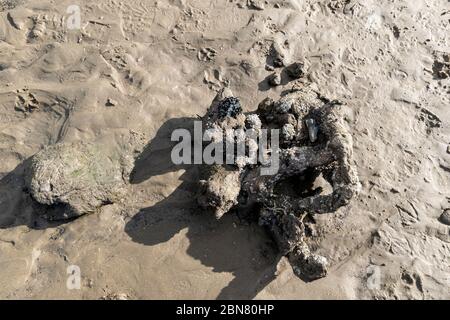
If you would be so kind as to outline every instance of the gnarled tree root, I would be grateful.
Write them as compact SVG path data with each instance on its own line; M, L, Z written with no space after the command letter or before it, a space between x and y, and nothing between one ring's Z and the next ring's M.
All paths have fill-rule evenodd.
M353 145L352 138L338 112L339 102L326 100L309 87L290 92L277 101L266 99L260 104L256 112L244 114L238 99L234 97L229 89L222 90L217 96L203 120L205 128L217 130L216 141L225 143L229 138L219 130L238 129L245 131L267 129L279 129L281 133L279 150L270 150L279 154L279 169L274 175L261 175L261 169L267 164L246 162L245 159L237 159L233 165L218 165L208 166L204 171L206 178L201 181L201 191L198 199L201 206L213 212L218 219L232 209L247 210L257 213L259 223L269 231L283 255L287 256L296 275L305 280L309 281L323 277L327 274L327 259L311 252L307 244L303 218L307 215L330 213L348 204L359 188L359 181L352 160ZM331 185L332 193L322 194L319 189L314 190L313 183L320 176Z

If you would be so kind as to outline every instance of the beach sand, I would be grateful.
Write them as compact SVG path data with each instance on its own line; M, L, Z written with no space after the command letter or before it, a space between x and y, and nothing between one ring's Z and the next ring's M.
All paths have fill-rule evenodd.
M442 0L395 1L379 0L270 0L266 1L222 0L120 0L77 1L80 11L80 28L71 29L75 21L72 0L1 0L0 5L0 298L5 299L418 299L450 299L450 227L441 216L450 210L450 2ZM304 62L306 75L303 81L315 84L327 98L343 100L345 117L354 140L354 160L362 186L360 194L338 212L317 216L314 251L328 258L330 265L328 277L306 283L295 276L286 258L279 259L273 242L259 226L231 214L219 221L201 212L195 200L199 169L195 166L175 166L170 160L172 130L186 127L206 111L218 90L228 85L241 101L245 111L253 111L266 96L276 99L294 84L285 80L275 87L268 85L266 65L271 46L278 46L285 54L286 63ZM47 145L81 141L96 143L109 150L131 150L139 157L125 197L119 202L102 206L98 211L69 222L48 222L38 215L43 209L27 193L24 175L28 160ZM78 266L81 273L81 289L68 290L69 266Z

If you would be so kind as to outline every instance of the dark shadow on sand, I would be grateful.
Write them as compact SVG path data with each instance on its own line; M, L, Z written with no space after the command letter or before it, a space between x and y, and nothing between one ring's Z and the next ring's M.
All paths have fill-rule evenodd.
M235 278L218 295L217 299L252 299L269 283L275 278L276 267L279 257L276 249L273 243L262 228L235 214L229 214L218 222L211 214L201 211L196 202L195 196L197 191L200 167L192 165L175 166L172 162L170 156L173 146L177 143L170 141L172 130L179 128L185 128L191 130L196 119L191 118L169 119L159 130L154 139L150 142L136 162L132 177L132 184L140 183L154 176L183 169L185 173L181 176L182 184L168 197L151 207L142 209L126 224L125 231L135 242L151 246L166 242L182 230L186 229L190 244L187 253L195 259L199 260L203 265L213 268L214 273L231 272Z

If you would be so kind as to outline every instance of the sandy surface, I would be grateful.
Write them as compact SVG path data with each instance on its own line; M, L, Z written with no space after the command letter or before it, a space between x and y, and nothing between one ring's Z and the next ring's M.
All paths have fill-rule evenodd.
M105 297L192 299L238 298L337 299L374 298L429 299L450 298L450 227L438 219L450 205L450 78L445 78L445 55L450 53L450 2L443 0L393 1L383 0L282 0L254 1L256 6L247 6L247 1L205 0L116 0L80 1L82 30L67 30L65 16L71 1L29 0L1 0L0 13L0 298L46 298L95 299ZM326 96L344 101L346 117L354 139L356 165L362 185L361 194L338 212L317 217L317 252L328 257L332 265L328 277L307 284L296 277L283 257L279 262L272 242L258 226L231 215L218 222L200 213L195 201L197 168L170 164L170 135L173 129L188 126L199 115L204 114L217 90L228 84L247 110L252 110L267 96L275 98L294 84L290 83L271 89L264 79L271 74L265 68L268 51L273 42L285 49L288 62L305 61L309 81L315 83ZM27 159L49 144L82 140L98 143L108 148L129 148L130 141L145 146L124 201L102 207L98 212L64 224L50 224L39 217L39 209L24 189L23 172ZM80 290L67 290L68 266L79 265L83 282Z

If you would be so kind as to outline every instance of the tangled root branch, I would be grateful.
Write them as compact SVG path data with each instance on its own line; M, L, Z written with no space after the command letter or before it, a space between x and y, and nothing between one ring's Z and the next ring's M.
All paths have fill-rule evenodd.
M358 191L359 183L356 171L352 163L353 142L351 136L338 112L339 101L324 100L317 92L307 87L288 93L276 102L268 98L261 102L256 112L244 114L238 98L234 97L229 89L221 90L203 119L205 128L217 130L216 141L225 143L229 137L219 132L230 129L240 129L244 131L267 129L279 129L280 135L279 148L270 152L277 152L279 159L279 169L274 175L262 175L261 170L266 164L259 162L255 164L238 157L232 165L212 165L204 169L205 178L201 182L201 191L198 199L201 206L213 212L218 219L233 209L257 212L259 223L268 230L277 244L281 254L287 256L296 275L308 281L324 277L327 273L327 259L311 252L307 244L305 231L304 216L334 212L339 208L346 205ZM329 195L313 189L313 184L320 175L331 185L332 191ZM245 136L241 141L252 143Z

